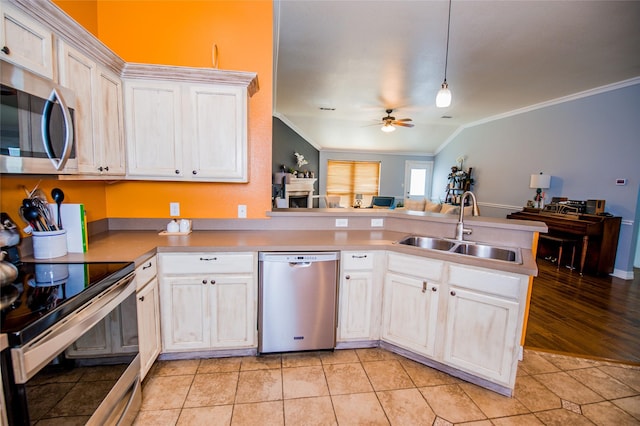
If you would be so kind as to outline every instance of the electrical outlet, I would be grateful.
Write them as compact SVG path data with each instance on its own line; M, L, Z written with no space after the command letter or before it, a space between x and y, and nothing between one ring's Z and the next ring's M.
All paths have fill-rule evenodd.
M175 216L180 216L180 203L178 202L170 202L170 216L174 217Z
M238 205L238 218L246 218L247 216L247 209L246 205Z
M340 219L336 219L335 222L335 226L338 227L347 227L348 225L348 219L344 218Z
M371 227L382 227L384 224L384 219L382 218L374 218L372 219L371 220Z

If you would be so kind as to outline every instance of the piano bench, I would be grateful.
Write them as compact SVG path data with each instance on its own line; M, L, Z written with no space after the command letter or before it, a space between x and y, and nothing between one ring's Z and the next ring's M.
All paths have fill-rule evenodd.
M563 251L563 247L566 245L570 245L572 249L571 262L569 266L573 271L574 267L575 252L577 241L576 239L554 236L546 234L540 234L539 240L543 240L558 244L557 270L559 270L561 262Z

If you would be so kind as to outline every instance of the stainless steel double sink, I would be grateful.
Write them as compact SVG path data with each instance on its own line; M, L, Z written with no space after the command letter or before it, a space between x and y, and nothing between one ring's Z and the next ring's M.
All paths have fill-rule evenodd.
M398 244L433 250L443 251L480 258L522 264L522 260L521 251L517 248L507 248L473 242L453 240L442 238L429 237L425 236L410 235L396 242Z

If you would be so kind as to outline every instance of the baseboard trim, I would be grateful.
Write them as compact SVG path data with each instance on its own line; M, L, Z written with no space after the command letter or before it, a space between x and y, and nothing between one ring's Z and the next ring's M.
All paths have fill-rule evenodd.
M614 269L613 273L611 273L612 276L623 279L624 280L633 280L634 278L634 272L633 270L629 271L627 271L619 269Z

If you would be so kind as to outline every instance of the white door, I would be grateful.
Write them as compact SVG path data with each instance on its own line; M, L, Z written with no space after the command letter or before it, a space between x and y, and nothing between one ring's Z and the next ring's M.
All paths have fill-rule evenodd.
M405 162L405 179L404 183L405 193L405 198L415 200L430 199L431 195L431 185L433 170L433 161L412 161L410 160Z

